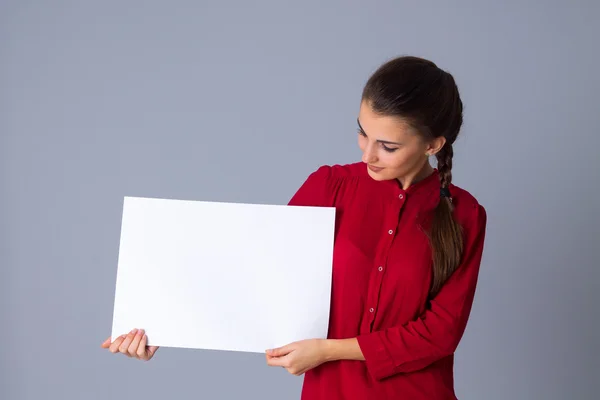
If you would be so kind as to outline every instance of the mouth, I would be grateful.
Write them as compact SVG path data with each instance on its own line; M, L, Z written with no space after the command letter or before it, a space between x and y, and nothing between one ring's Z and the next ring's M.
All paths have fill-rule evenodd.
M379 172L385 168L383 168L370 165L368 165L368 167L371 171L375 172Z

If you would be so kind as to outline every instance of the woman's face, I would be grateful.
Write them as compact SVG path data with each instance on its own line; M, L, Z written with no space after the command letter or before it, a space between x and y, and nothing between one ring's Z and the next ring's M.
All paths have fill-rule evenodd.
M367 164L369 175L376 180L385 180L398 179L403 183L406 177L411 182L428 164L429 155L433 155L440 150L445 142L444 138L437 138L430 141L425 140L407 123L398 117L377 115L372 109L369 104L363 101L361 105L358 119L359 129L359 146L363 154L362 161Z

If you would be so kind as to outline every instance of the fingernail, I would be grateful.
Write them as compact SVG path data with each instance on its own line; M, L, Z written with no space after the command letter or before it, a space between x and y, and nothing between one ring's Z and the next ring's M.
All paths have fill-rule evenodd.
M130 333L131 334L135 334L137 331L137 329L133 329Z
M142 335L146 332L142 329L138 331L137 334L141 336L144 336Z

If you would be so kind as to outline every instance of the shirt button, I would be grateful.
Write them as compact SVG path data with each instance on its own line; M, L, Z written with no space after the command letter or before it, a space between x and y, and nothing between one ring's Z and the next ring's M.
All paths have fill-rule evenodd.
M380 265L378 269L380 272L383 271L383 267L381 266Z
M390 235L393 234L393 230L389 230L388 232Z
M398 196L401 201L404 197L403 194L399 194L399 196Z
M369 312L370 311L372 314L374 312L374 308L370 308Z

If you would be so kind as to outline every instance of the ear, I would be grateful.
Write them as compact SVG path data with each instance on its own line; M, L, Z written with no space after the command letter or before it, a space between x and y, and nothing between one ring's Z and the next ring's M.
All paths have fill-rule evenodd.
M435 138L430 141L429 142L427 146L426 152L430 155L436 155L444 146L446 142L446 138L442 136Z

